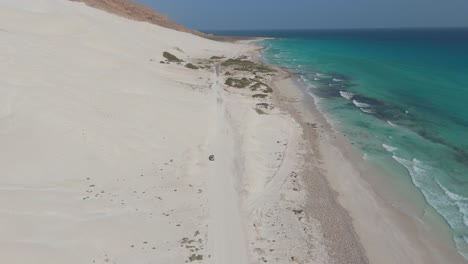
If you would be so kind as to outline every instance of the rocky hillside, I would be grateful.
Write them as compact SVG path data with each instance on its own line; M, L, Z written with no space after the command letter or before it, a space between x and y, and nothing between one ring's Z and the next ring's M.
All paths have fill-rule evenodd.
M152 9L136 3L131 0L71 0L69 1L82 2L92 7L100 9L121 16L131 19L139 21L143 21L158 25L164 27L184 32L188 32L197 35L205 37L210 37L210 36L200 32L186 28L183 26L171 20L165 15L158 12Z

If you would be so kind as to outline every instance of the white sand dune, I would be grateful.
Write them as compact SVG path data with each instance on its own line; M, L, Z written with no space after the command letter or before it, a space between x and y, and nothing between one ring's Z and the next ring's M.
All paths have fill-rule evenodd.
M222 148L216 140L217 113L216 92L211 87L211 71L192 71L179 65L160 64L163 51L169 51L183 59L206 58L214 54L230 56L240 53L245 46L210 41L192 35L122 18L76 3L60 0L1 0L0 5L0 120L0 168L0 256L3 263L173 263L184 263L193 253L188 246L194 246L207 260L208 226L212 221L209 201L217 198L207 188L214 175L211 169L219 171L235 170L218 163L222 168L209 168L208 151ZM241 239L244 231L232 230ZM239 211L231 210L233 214L239 216Z
M168 51L187 61L223 55L230 58L252 50L253 46L215 42L192 35L111 15L79 3L60 0L0 0L0 169L0 256L2 263L183 263L187 262L222 263L251 263L267 259L285 261L308 253L307 244L296 238L306 236L290 206L293 200L302 201L303 197L296 192L283 204L283 186L293 168L299 164L296 160L300 129L290 117L277 111L268 115L260 115L253 109L258 102L251 97L228 92L219 70L189 70L182 65L161 63L163 51ZM269 227L271 210L278 210L291 227L289 238ZM215 162L208 161L208 155L215 155ZM293 244L302 245L288 251Z

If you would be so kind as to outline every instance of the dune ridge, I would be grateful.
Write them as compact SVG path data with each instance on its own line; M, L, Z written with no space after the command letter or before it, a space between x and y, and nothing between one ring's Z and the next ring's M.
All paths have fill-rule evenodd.
M151 23L160 26L176 30L178 31L191 33L203 37L209 36L198 31L187 28L171 20L168 16L161 13L151 8L138 4L131 0L68 0L75 2L81 2L92 7L96 8L124 17L138 21L143 21Z

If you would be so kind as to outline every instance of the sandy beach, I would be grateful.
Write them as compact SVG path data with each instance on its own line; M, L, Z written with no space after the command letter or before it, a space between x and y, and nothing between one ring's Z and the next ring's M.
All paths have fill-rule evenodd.
M235 43L218 42L190 34L116 16L80 3L60 0L23 1L5 0L0 2L0 127L0 165L2 172L0 179L0 259L6 263L218 263L443 263L466 263L449 245L450 238L436 239L419 225L381 198L364 178L352 152L348 153L345 139L332 129L314 103L285 71L262 64L258 47L246 40Z

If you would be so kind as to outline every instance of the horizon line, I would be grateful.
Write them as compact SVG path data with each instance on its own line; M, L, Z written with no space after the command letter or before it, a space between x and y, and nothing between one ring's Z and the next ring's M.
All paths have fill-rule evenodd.
M441 26L439 27L435 26L433 27L373 27L351 28L291 28L269 29L195 29L203 32L204 31L260 31L295 31L316 30L318 31L323 30L323 31L330 30L412 30L417 29L422 30L427 29L425 30L438 29L468 29L468 26Z

